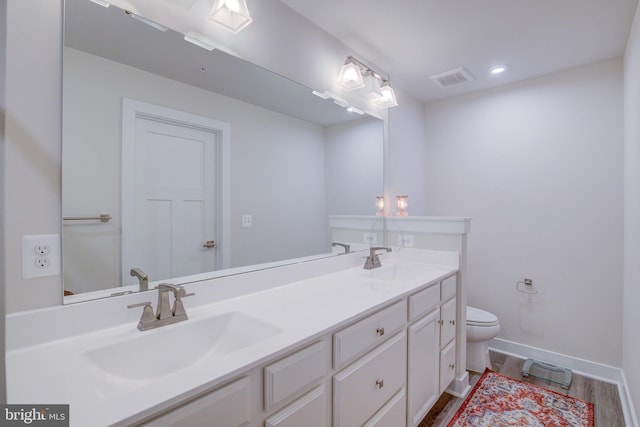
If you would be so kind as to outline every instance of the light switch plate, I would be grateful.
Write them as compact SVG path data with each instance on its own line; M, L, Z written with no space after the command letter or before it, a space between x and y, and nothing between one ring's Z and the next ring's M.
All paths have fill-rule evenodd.
M56 234L48 234L46 235L31 235L23 236L22 241L22 275L24 279L42 277L55 276L61 274L61 258L60 254L61 250L60 239L60 235Z

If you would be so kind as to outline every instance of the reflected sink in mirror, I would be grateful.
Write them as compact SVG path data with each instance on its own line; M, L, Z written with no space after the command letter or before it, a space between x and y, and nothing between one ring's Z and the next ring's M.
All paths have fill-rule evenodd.
M218 316L166 326L150 331L141 332L134 338L93 349L83 354L90 365L106 374L108 379L144 382L153 380L192 366L207 356L219 356L226 355L264 340L281 332L280 328L240 312L233 312Z

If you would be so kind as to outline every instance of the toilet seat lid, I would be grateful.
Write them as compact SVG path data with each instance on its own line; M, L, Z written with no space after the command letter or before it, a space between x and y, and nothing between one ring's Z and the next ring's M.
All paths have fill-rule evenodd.
M498 324L498 317L491 313L471 306L467 306L466 311L467 319L466 323L469 325L485 326L489 326Z

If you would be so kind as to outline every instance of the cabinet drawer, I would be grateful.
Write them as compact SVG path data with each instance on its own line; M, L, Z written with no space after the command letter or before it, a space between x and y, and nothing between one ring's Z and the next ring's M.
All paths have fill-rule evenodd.
M249 380L245 377L210 393L185 404L142 425L147 427L154 426L197 427L211 424L211 420L215 420L217 427L235 427L246 426L250 422L249 407Z
M443 393L449 385L455 376L455 341L450 343L447 347L441 351L440 356L440 393Z
M457 299L453 298L442 305L441 310L441 324L440 339L441 348L445 346L455 338L456 332L456 300Z
M319 379L324 377L325 373L325 344L322 342L318 342L283 359L264 368L264 406L267 411L276 406L288 401L293 400L298 395L307 390Z
M404 425L406 402L406 397L405 390L403 389L399 392L376 413L363 427L396 427Z
M298 427L312 424L319 427L328 425L326 406L326 397L324 385L317 387L281 410L272 416L265 420L265 427Z
M440 289L438 285L434 285L417 293L409 297L409 320L410 322L435 309L440 304Z
M441 282L441 301L445 301L450 298L454 296L456 292L456 279L457 275L454 275L444 279Z
M401 329L405 324L407 316L406 302L401 301L368 317L334 334L334 368L340 367L365 351L372 348L385 340L395 332Z
M345 427L360 426L371 417L393 396L400 390L404 388L406 377L406 352L407 346L406 333L403 331L390 339L333 377L334 419L334 427Z

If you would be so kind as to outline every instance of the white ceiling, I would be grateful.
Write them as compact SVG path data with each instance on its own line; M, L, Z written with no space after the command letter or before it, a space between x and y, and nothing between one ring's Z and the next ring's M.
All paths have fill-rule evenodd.
M436 99L467 93L622 56L638 0L323 0L280 0L353 49L355 57L389 74L393 85L426 102ZM476 80L453 88L443 89L431 81L429 76L465 66ZM507 73L497 76L489 76L488 69L493 65L506 63L511 67Z

